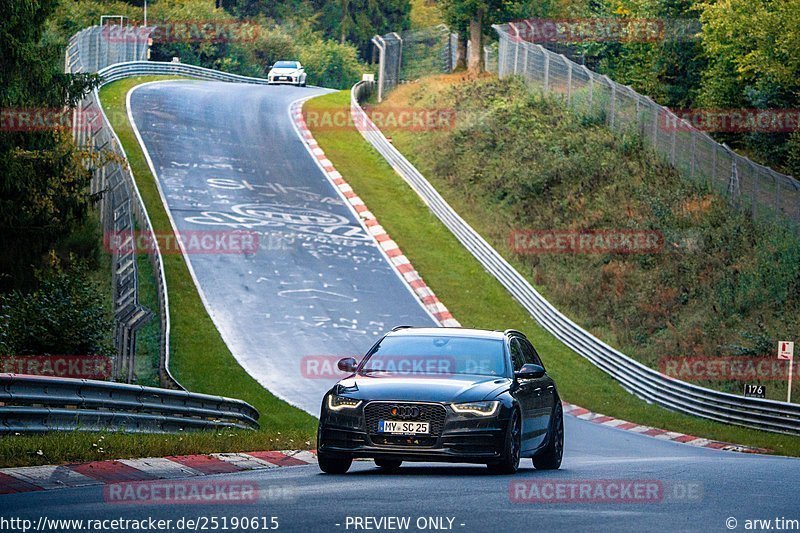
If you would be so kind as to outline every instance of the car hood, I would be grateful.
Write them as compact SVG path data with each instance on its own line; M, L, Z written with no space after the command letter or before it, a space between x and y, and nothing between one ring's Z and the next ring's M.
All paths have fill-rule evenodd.
M511 379L495 376L459 375L440 377L397 376L396 374L372 373L368 375L358 374L340 381L336 388L336 392L356 399L373 400L424 401L433 402L468 402L494 398L497 392L511 385Z
M275 68L271 69L270 73L274 75L292 75L300 72L300 69L288 68Z

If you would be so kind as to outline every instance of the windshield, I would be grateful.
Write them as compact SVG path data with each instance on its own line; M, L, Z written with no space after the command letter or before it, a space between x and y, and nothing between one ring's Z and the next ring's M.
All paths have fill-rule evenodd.
M505 364L504 345L501 339L474 338L446 336L404 336L388 336L381 341L365 359L360 370L361 373L373 373L377 372L399 374L429 375L437 377L455 374L472 374L490 376L505 375Z
M273 68L294 68L292 69L298 68L298 63L293 61L279 61L274 64Z

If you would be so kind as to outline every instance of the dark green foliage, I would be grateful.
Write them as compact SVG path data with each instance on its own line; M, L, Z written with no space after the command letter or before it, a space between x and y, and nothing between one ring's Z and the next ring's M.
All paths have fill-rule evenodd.
M0 355L43 354L92 355L109 355L113 350L109 340L112 326L105 308L105 298L99 287L92 282L85 266L77 264L68 270L55 269L38 275L38 289L26 294L16 290L0 296Z
M316 27L328 37L337 40L342 43L351 41L359 50L362 56L366 58L370 47L370 39L377 34L382 35L389 32L399 32L410 28L410 0L311 0L310 4L318 15Z
M81 158L67 130L39 129L32 131L16 131L12 130L0 131L0 248L0 291L13 287L25 289L34 286L33 270L44 266L47 252L55 248L84 223L92 200L88 194L89 173L81 164ZM45 31L45 20L54 12L56 0L3 0L0 24L0 108L7 110L24 110L43 113L72 106L98 82L95 76L68 76L63 73L63 51L54 35Z
M316 41L310 42L301 48L299 58L308 73L307 83L327 87L342 89L347 89L360 80L365 68L359 61L355 50L352 46L340 44L332 41L320 39Z

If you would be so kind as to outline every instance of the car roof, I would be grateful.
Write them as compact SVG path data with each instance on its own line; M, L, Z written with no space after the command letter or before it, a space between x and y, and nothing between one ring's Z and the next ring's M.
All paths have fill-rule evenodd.
M506 332L479 329L444 327L400 327L388 333L387 336L442 336L463 337L482 338L503 340Z

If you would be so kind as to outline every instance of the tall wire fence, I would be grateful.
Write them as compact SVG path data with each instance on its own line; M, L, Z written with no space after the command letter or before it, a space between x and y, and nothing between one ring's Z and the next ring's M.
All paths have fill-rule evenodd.
M103 25L89 27L73 35L69 42L66 57L65 71L69 73L88 72L96 72L107 66L118 63L149 59L150 35L155 28L139 26Z
M112 366L115 379L131 383L135 380L137 333L152 317L153 313L139 303L139 276L137 260L137 230L155 241L145 208L136 188L122 148L100 105L98 94L96 90L84 98L75 110L73 121L73 136L79 147L86 149L92 154L92 168L91 193L100 197L99 206L106 248L111 253L114 326L114 337L116 352ZM148 59L149 28L104 25L87 28L71 37L66 53L65 66L66 73L85 73L96 72L112 64ZM178 386L166 368L168 345L168 324L166 294L161 257L157 249L147 245L148 258L154 271L159 305L160 331L160 382L166 386Z
M381 101L386 93L400 83L412 81L431 74L452 72L457 60L457 36L451 33L444 24L423 29L406 31L400 33L394 32L372 38L378 58L377 99Z
M648 97L639 94L628 86L622 85L540 45L525 41L519 28L512 24L493 26L499 37L497 72L500 77L516 75L524 78L529 85L545 92L559 95L578 112L603 118L610 128L619 132L631 132L640 135L643 141L684 176L702 184L728 197L731 204L750 211L755 215L773 217L777 214L796 223L800 223L800 182L792 177L774 171L734 152Z

